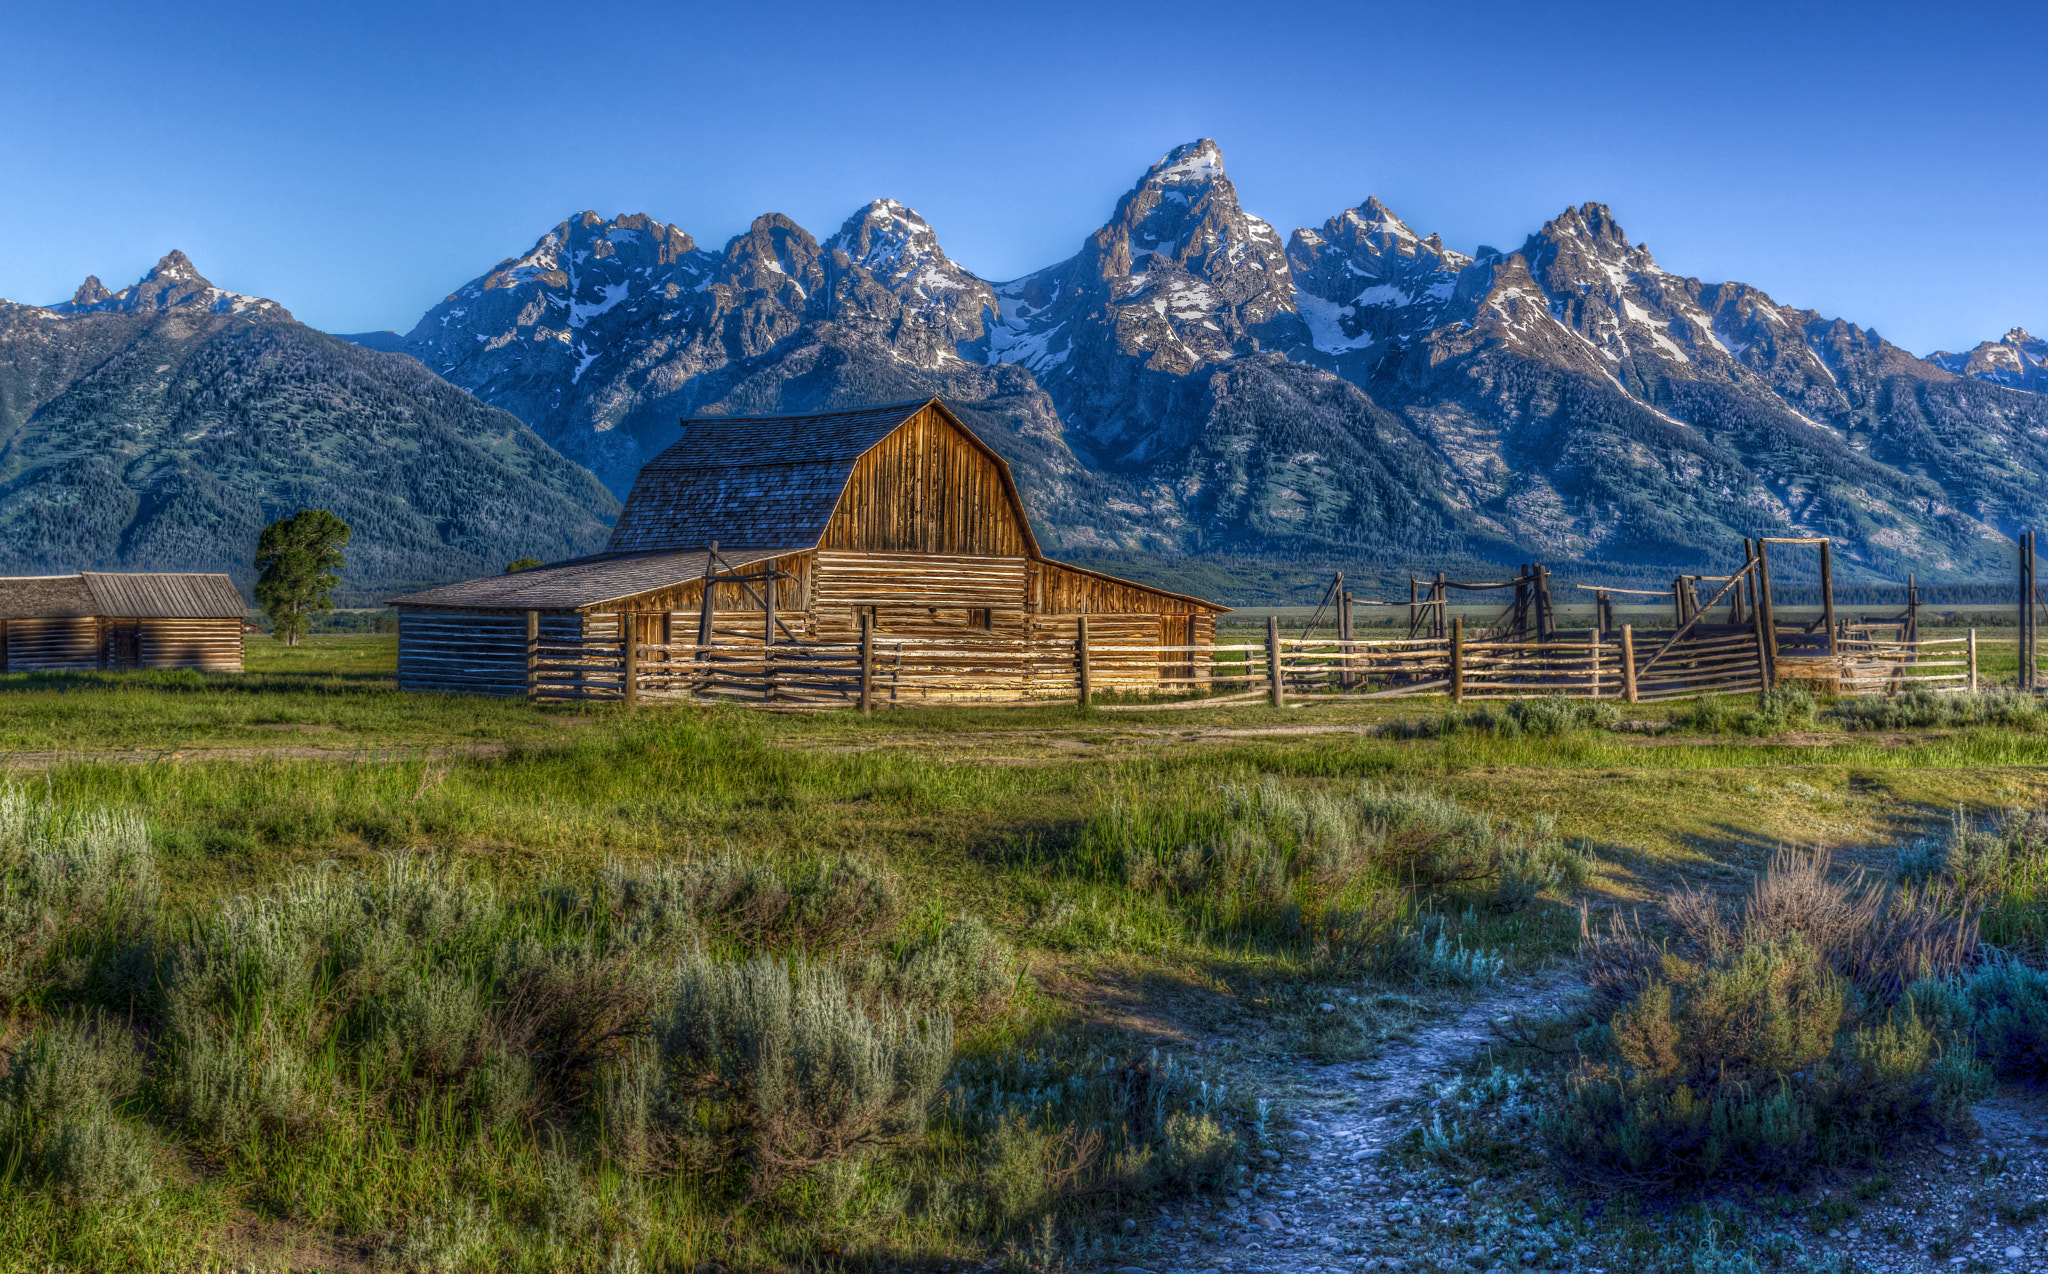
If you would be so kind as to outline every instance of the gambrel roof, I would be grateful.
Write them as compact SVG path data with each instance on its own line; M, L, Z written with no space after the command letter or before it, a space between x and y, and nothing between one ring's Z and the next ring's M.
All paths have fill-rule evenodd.
M683 421L683 436L642 468L610 540L607 552L642 552L722 544L775 544L814 548L822 537L859 458L927 407L937 411L996 465L1034 558L1038 556L1022 501L1005 462L935 398L846 411L788 416L702 417Z

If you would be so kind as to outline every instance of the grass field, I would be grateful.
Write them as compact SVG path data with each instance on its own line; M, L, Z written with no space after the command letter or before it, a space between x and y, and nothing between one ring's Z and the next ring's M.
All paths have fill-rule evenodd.
M1681 880L1737 891L1780 845L1819 848L1888 876L1903 846L1953 817L2048 804L2048 731L2013 726L1849 732L1822 718L1778 737L1466 730L1409 739L1377 728L1445 713L1444 701L1110 713L1060 707L773 716L726 708L575 708L396 692L394 637L334 635L292 649L252 637L246 675L86 674L0 676L0 765L53 846L88 814L140 817L157 877L146 919L85 924L11 993L0 1043L18 1051L89 1012L131 1043L143 1077L108 1100L154 1184L143 1206L69 1190L51 1135L15 1131L0 1212L0 1268L627 1269L925 1267L1000 1257L1023 1269L1114 1254L1126 1218L1150 1199L1234 1183L1269 1142L1258 1076L1300 1055L1363 1055L1470 989L1469 953L1494 953L1508 974L1556 964L1578 943L1578 907L1634 909ZM869 1013L950 1011L960 1039L930 1127L770 1176L759 1099L699 1086L661 1123L633 1093L634 1027L544 1076L508 1053L527 947L582 969L559 996L611 1002L702 949L720 967L761 953L843 971ZM214 992L195 973L262 915L304 973L227 972ZM1436 848L1400 873L1343 865L1387 850L1389 826L1435 829L1490 865L1461 876ZM665 861L736 863L718 885L690 876L686 942L648 926ZM210 1047L249 1110L279 1110L232 1132L198 1095ZM882 877L872 918L828 921L847 860ZM1333 1025L1302 1006L1331 987L1381 989L1381 1000ZM356 953L357 930L389 924L405 956ZM1154 1113L1107 1117L1142 1072ZM2013 646L1986 641L1986 676L2011 676ZM335 903L336 880L387 881ZM1664 705L1626 713L1661 723Z

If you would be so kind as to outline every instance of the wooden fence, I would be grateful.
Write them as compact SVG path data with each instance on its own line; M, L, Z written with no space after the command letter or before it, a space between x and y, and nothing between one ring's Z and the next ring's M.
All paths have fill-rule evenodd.
M611 636L568 642L528 637L528 694L535 701L688 699L793 708L898 706L950 702L1090 702L1104 694L1184 697L1175 707L1197 707L1263 697L1273 702L1444 696L1456 702L1556 696L1646 702L1755 691L1772 682L1802 682L1845 694L1894 694L1911 689L1957 691L1977 688L1976 635L1911 642L1848 632L1834 656L1804 657L1797 630L1788 630L1768 661L1753 625L1695 625L1676 631L1562 632L1548 641L1467 640L1455 621L1446 638L1283 639L1274 624L1263 643L1204 645L1093 645L1083 624L1079 640L964 635L910 638L869 632L854 642L800 640L747 646L638 642L628 651Z

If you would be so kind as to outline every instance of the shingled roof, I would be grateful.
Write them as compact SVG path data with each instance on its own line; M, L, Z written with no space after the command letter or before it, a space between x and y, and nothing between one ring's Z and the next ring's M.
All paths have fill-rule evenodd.
M816 547L861 456L927 406L938 408L972 440L973 435L935 398L846 411L788 416L706 417L683 421L683 437L644 466L609 541L609 552L639 552L721 544L782 544Z
M242 618L245 612L244 600L226 575L203 573L111 573L87 572L73 575L0 578L0 618Z
M388 604L483 609L572 610L619 602L704 577L709 552L697 550L624 555L606 554L505 575L475 579L390 599ZM767 559L804 551L808 544L791 548L720 548L721 574Z

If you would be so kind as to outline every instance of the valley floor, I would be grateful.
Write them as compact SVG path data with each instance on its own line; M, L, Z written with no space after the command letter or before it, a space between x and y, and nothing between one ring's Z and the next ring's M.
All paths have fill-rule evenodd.
M720 708L578 709L396 692L393 637L334 635L291 650L254 637L241 678L177 674L0 676L0 767L11 790L64 811L136 811L146 820L161 880L162 942L206 924L228 898L279 887L301 869L373 873L408 852L511 897L576 888L611 864L725 855L786 867L848 854L901 879L905 917L885 955L962 913L981 919L1014 951L1026 976L996 1011L962 1023L960 1054L997 1069L1086 1041L1142 1071L1178 1056L1236 1094L1244 1162L1194 1187L1153 1184L944 1211L947 1173L999 1199L1000 1134L958 1120L836 1195L766 1205L669 1180L644 1186L604 1163L587 1169L592 1193L575 1269L646 1270L1008 1267L1203 1271L1808 1268L2048 1268L2039 1097L2008 1085L1984 1108L1981 1133L1916 1137L1885 1162L1772 1189L1661 1204L1608 1196L1549 1177L1537 1160L1457 1143L1504 1102L1495 1065L1521 1059L1512 1022L1578 993L1572 961L1583 923L1646 913L1679 884L1738 898L1781 847L1829 852L1838 868L1889 879L1904 847L1962 817L2048 807L2048 730L2023 725L1850 731L1821 720L1772 737L1666 731L1667 706L1624 709L1643 732L1587 727L1550 735L1414 729L1450 709L1444 701L1105 713L1066 707L771 716ZM178 1103L147 1088L124 1115L152 1128L164 1187L146 1210L80 1206L16 1180L0 1208L0 1269L490 1269L526 1235L571 1233L552 1192L566 1124L537 1118L520 1133L391 1126L361 1140L200 1150L182 1136ZM1578 864L1516 909L1447 894L1406 914L1426 945L1498 961L1491 969L1368 968L1170 889L1133 883L1131 845L1160 843L1259 789L1306 808L1371 792L1423 795L1544 833ZM0 1025L2 1049L90 1001L57 991L19 996ZM473 1247L421 1237L458 1231L477 1215ZM505 1138L506 1170L478 1164ZM1041 1151L1057 1179L1058 1138Z

